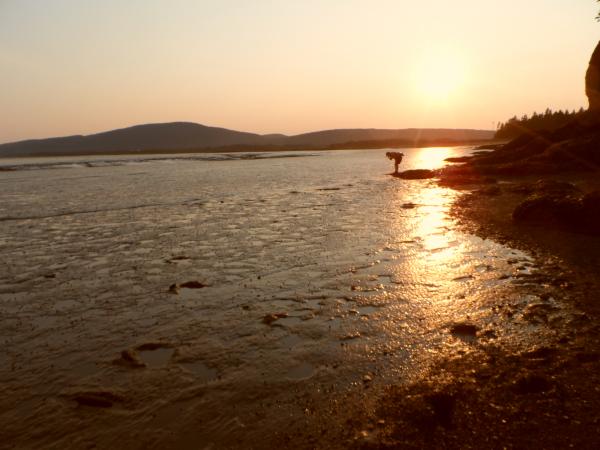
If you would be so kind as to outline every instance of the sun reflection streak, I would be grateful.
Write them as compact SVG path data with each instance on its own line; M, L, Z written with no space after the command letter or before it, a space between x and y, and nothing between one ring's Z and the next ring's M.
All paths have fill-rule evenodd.
M418 199L414 202L419 205L419 214L414 217L413 231L419 239L421 247L424 251L423 257L419 258L416 262L415 270L419 272L431 282L438 284L444 284L451 279L452 268L460 264L461 256L461 246L457 244L456 237L451 229L451 220L448 216L448 210L455 196L454 192L446 188L428 186L418 191ZM439 159L443 159L449 152L443 152Z
M440 251L449 247L452 237L449 231L449 220L447 216L447 211L452 198L447 189L438 187L423 189L420 194L419 203L423 205L422 209L422 213L418 218L418 222L416 226L417 235L421 237L425 249L430 251L437 261L442 262L436 255L440 255Z
M456 152L456 148L452 147L429 147L420 149L416 153L411 162L415 168L424 169L436 169L441 167L445 164L444 160L449 157L454 155Z

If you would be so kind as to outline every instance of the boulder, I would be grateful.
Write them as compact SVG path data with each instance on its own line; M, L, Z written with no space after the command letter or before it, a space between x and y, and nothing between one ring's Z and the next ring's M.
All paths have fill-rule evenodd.
M576 186L571 183L548 179L543 179L536 182L533 186L533 190L541 194L556 195L571 195L578 194L580 191Z
M527 199L516 207L512 215L514 221L541 225L560 226L570 226L581 216L581 204L576 198L551 195L536 195Z
M544 189L533 195L517 206L513 212L513 221L547 226L553 228L562 228L577 232L596 235L600 234L600 191L593 191L583 196L577 195L577 189L566 184L558 183L553 186L559 190L552 192L551 188L549 193L543 193Z
M600 191L596 190L585 195L582 200L582 214L584 218L589 231L595 234L600 234Z

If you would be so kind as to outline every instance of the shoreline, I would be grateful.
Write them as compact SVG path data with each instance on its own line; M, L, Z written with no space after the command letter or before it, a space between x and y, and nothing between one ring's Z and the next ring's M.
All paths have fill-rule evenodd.
M138 151L128 150L123 151L71 152L35 153L19 155L0 155L0 162L4 159L53 157L112 156L181 155L233 153L305 152L316 151L353 150L375 150L396 149L450 147L495 145L503 141L493 140L477 140L473 141L437 141L410 143L406 142L398 143L385 141L380 143L355 142L324 146L232 146L208 148L158 149Z
M446 352L416 383L383 387L370 418L371 428L352 437L355 448L370 449L415 448L595 448L600 441L600 347L599 330L600 306L595 295L600 291L600 237L513 223L512 211L527 196L512 192L509 188L540 177L499 179L500 192L470 187L462 192L451 208L450 214L456 221L459 230L521 250L532 256L537 269L514 288L524 296L534 297L522 313L520 326L539 325L547 329L546 344L528 348L511 348L500 341L486 340L481 330L474 329L472 346L468 351L457 354ZM518 320L519 313L500 297L494 307L499 312L498 329ZM600 183L592 175L564 174L556 177L563 182L575 182L585 190L599 187ZM555 313L563 307L569 310L567 320L559 319Z

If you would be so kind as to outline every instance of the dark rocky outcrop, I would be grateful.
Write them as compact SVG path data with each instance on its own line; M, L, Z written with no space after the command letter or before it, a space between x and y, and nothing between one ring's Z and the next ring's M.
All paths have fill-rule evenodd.
M513 221L520 223L526 223L566 229L572 231L598 235L600 231L600 191L594 191L582 196L576 194L576 189L567 189L560 191L533 194L518 206L513 213Z
M599 42L592 55L586 74L586 93L589 103L589 109L591 112L600 114L600 42Z

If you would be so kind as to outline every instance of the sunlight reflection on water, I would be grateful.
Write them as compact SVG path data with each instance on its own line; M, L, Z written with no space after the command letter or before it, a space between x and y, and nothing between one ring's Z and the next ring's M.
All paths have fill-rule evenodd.
M418 149L413 156L415 166L422 169L434 169L442 167L445 163L444 160L449 157L453 156L459 152L456 147L428 147L426 148Z

